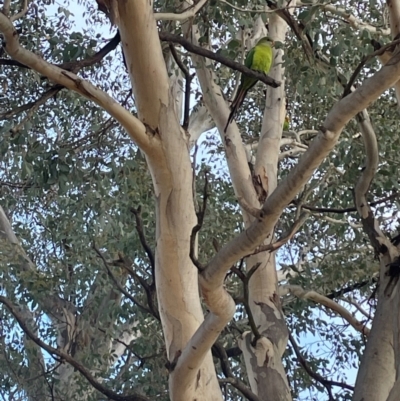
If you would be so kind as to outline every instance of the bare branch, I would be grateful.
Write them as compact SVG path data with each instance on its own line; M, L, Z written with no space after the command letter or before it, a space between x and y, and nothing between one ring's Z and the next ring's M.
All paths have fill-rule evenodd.
M340 297L340 299L352 305L361 313L368 319L371 319L371 314L365 311L360 304L353 299L349 297Z
M17 307L14 306L10 300L3 296L0 296L0 302L5 305L12 314L19 324L21 328L28 337L40 347L46 351L54 357L55 356L68 363L81 373L84 378L97 390L111 399L117 401L149 401L148 398L139 394L121 395L107 388L97 381L92 375L90 371L63 350L54 348L41 340L40 338L36 336L25 321L25 320L18 311Z
M151 286L148 284L146 280L135 272L131 267L132 263L121 255L119 255L120 259L112 262L114 265L121 266L126 269L132 278L138 282L144 289L146 293L147 301L150 310L152 315L158 320L160 320L159 313L155 304L153 294L154 296L155 288L154 282Z
M324 10L341 17L353 28L359 30L367 30L372 33L378 33L386 36L390 35L390 29L380 28L367 23L362 21L356 17L350 14L344 9L340 7L331 4L321 5L318 4L319 7ZM311 4L306 3L304 5L309 5Z
M205 268L198 260L196 256L196 242L197 234L202 227L204 219L206 208L208 196L208 178L207 171L205 171L205 182L203 190L203 203L201 209L196 213L198 221L195 227L193 227L190 239L190 257L194 265L201 271Z
M312 290L305 290L301 287L296 285L286 285L281 287L282 292L286 290L296 297L303 299L307 299L324 306L337 313L344 319L356 330L367 336L369 335L370 331L365 325L365 324L359 321L353 316L342 306L332 300L317 292Z
M143 305L133 296L127 291L125 289L117 279L111 269L108 263L100 251L96 246L94 242L93 241L92 247L99 257L101 258L109 276L116 286L120 292L124 294L128 299L132 301L132 303L138 306L139 308L148 313L151 313L151 311Z
M233 375L230 365L228 356L226 351L224 347L220 343L216 342L212 348L213 354L219 358L221 364L221 368L226 378L227 379L219 379L220 383L229 383L239 391L240 391L247 400L254 401L260 401L260 398L255 394L240 380Z
M356 207L349 207L341 209L342 208L320 208L308 205L301 205L301 208L307 210L320 213L336 213L341 214L358 211ZM382 203L386 203L387 201L396 199L400 197L400 193L394 192L393 194L388 196L369 203L370 206L376 206ZM299 204L298 203L295 199L292 203L295 205Z
M251 255L267 251L271 252L275 251L281 247L294 237L294 236L300 228L305 222L310 215L307 213L302 213L299 219L296 220L290 229L285 235L275 242L270 244L258 246Z
M298 192L309 179L315 170L329 153L336 143L343 128L354 115L362 110L379 97L384 91L395 83L400 75L400 54L396 54L389 63L367 80L352 93L339 101L332 109L328 115L319 133L311 143L308 150L301 158L299 162L289 173L286 179L282 181L265 202L262 208L262 214L252 225L222 248L209 263L206 271L202 273L206 282L214 287L218 281L222 287L226 273L236 261L251 253L264 240L266 235L271 232L277 220L286 206L291 202Z
M195 75L190 73L189 69L187 68L179 57L177 53L175 48L171 42L169 46L172 55L176 63L183 73L185 77L185 97L184 116L183 123L182 127L187 130L189 123L190 101L191 87L191 83Z
M155 13L154 16L156 20L161 21L165 20L174 21L184 21L195 16L206 3L209 0L199 0L197 3L190 7L186 10L184 12L175 14L176 13Z
M310 377L311 377L315 380L320 383L326 388L331 400L333 400L333 394L332 396L331 386L336 386L347 389L353 391L354 387L345 383L342 383L325 379L325 378L316 372L312 370L303 356L298 345L297 344L290 332L289 333L289 339L298 360L300 364L304 369Z
M32 102L27 103L14 109L10 110L0 114L0 119L9 119L22 112L27 110L32 109L36 110L48 100L52 97L56 95L63 87L59 85L55 85L44 93L36 100ZM21 125L21 121L18 125L19 126ZM16 130L16 127L12 128Z
M28 8L28 0L23 0L23 3L21 11L20 11L16 14L10 17L11 22L13 22L24 16L27 12Z
M281 83L260 72L247 68L244 64L238 63L231 59L223 56L201 47L193 44L191 42L180 36L176 35L166 32L160 32L159 36L162 41L166 41L180 44L183 47L190 52L207 58L218 62L230 68L241 72L248 76L255 78L269 86L274 88L279 87Z
M10 21L5 15L0 13L0 30L3 34L5 38L5 49L11 57L25 65L46 76L53 81L70 89L95 102L121 123L131 137L145 153L153 153L159 148L155 146L158 141L154 136L148 134L148 128L139 120L106 93L88 82L80 78L72 72L68 72L50 64L37 55L21 47L18 40L18 34Z
M136 209L132 207L131 206L130 211L135 215L136 223L136 229L138 233L141 244L147 255L149 259L151 266L152 271L153 281L155 280L155 261L154 254L152 250L148 244L146 239L145 237L141 216L141 208L140 206Z
M326 295L325 296L330 299L332 299L340 297L345 294L360 289L369 285L376 284L378 280L377 276L374 276L367 280L363 280L359 282L354 283L343 288L332 292Z
M117 47L120 42L120 35L118 31L117 34L105 45L96 53L82 60L74 61L69 61L64 63L58 64L53 65L59 68L77 73L80 69L92 66L95 64L100 62L103 58ZM15 60L4 59L0 59L0 65L4 65L17 66L22 68L26 68L30 69L31 67L24 64Z
M395 48L396 45L400 43L400 39L398 39L391 42L370 54L364 57L363 58L353 73L346 86L344 90L343 97L347 96L352 91L351 89L357 77L366 63L374 57L384 54L385 52Z

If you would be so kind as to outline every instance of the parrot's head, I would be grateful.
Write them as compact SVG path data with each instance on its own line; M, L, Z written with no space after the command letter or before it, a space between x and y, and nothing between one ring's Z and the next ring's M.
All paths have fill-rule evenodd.
M257 43L257 45L265 46L274 47L274 41L269 37L262 37Z

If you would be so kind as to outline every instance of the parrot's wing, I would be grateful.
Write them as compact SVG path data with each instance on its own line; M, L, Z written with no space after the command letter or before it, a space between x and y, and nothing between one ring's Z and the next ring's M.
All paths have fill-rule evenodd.
M247 68L252 68L254 55L255 53L255 47L253 47L248 53L245 60L245 63L244 63Z

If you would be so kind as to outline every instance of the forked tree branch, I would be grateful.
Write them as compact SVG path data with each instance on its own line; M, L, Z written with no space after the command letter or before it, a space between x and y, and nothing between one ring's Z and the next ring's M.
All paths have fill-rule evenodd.
M354 390L354 387L345 383L334 381L328 380L316 372L313 371L302 354L298 345L289 331L289 340L292 346L298 360L300 364L304 369L310 377L311 377L315 380L320 383L326 388L330 398L330 400L334 400L332 393L331 386L337 386L352 391Z
M387 36L390 35L390 29L377 27L367 23L361 20L353 15L348 13L348 11L340 7L336 6L332 4L319 4L318 7L342 18L353 28L359 30L367 30L372 33L376 33ZM303 5L309 5L311 4L305 3ZM314 6L313 4L310 5Z
M22 7L20 11L16 14L10 17L10 20L13 22L24 16L27 12L28 8L28 0L22 0Z
M199 0L189 7L184 11L180 13L155 13L154 16L156 20L161 21L165 20L174 21L184 21L190 18L193 18L201 9L206 3L209 0Z
M185 96L184 115L182 127L187 130L189 123L190 104L191 90L191 83L195 75L196 74L190 74L189 70L184 64L177 53L176 49L172 43L170 43L169 46L172 55L175 61L180 69L183 73L185 77Z
M239 391L240 391L247 400L254 401L261 401L259 397L251 391L249 387L244 384L241 380L235 377L230 366L229 359L226 351L224 347L220 343L216 342L213 346L212 351L213 351L213 355L218 357L220 361L222 370L226 378L227 379L219 379L220 383L229 383Z
M149 313L153 313L150 310L143 305L133 296L129 293L119 281L113 272L108 263L101 252L97 247L93 241L92 247L98 256L99 256L103 263L107 271L108 275L121 293L125 295L132 303L136 305L145 312Z
M342 130L349 120L375 100L388 88L395 83L400 75L400 54L398 53L393 56L392 60L354 91L336 104L329 113L319 133L315 138L297 164L266 201L262 208L259 218L244 232L240 234L221 249L218 253L209 263L202 275L205 287L209 282L215 288L216 281L223 285L225 274L235 262L250 253L264 240L266 235L272 230L283 210L295 197L304 184L309 180L315 170L329 153L337 141Z
M89 370L71 356L61 349L57 349L49 345L43 341L37 336L34 333L26 323L25 320L16 307L10 300L3 296L0 296L0 303L4 304L17 321L24 332L31 340L54 357L55 356L68 363L81 373L84 378L97 390L114 401L150 401L148 398L139 394L121 395L107 388L100 383L96 379Z
M82 79L75 74L50 64L32 52L20 46L17 32L9 19L4 14L0 13L0 30L3 34L6 42L5 49L12 58L40 73L56 83L74 91L91 100L99 105L119 122L126 130L131 137L144 152L150 154L159 149L156 145L158 141L150 129L106 93L88 82Z
M384 54L385 52L393 50L397 44L398 45L400 43L400 39L397 39L381 47L377 50L376 50L372 53L364 57L356 68L348 82L344 90L343 97L347 96L352 91L351 89L357 77L367 62L373 58Z
M141 244L147 255L150 262L153 282L155 281L155 262L154 253L153 251L147 242L144 231L143 224L141 216L141 208L140 206L136 209L132 207L131 206L130 211L134 214L136 223L136 230L139 236L139 239Z

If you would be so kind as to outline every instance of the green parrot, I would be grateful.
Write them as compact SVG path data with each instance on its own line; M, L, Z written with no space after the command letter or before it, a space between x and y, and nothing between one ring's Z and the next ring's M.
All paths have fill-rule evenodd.
M272 47L274 46L274 42L268 37L262 37L257 43L249 52L245 60L245 66L251 69L267 74L271 68L273 57ZM230 107L231 110L224 132L226 132L228 126L232 121L236 113L243 102L248 91L257 83L257 79L248 76L244 74L242 74L239 88L235 97Z
M289 131L290 125L290 119L289 115L286 115L284 120L283 127L283 131Z

